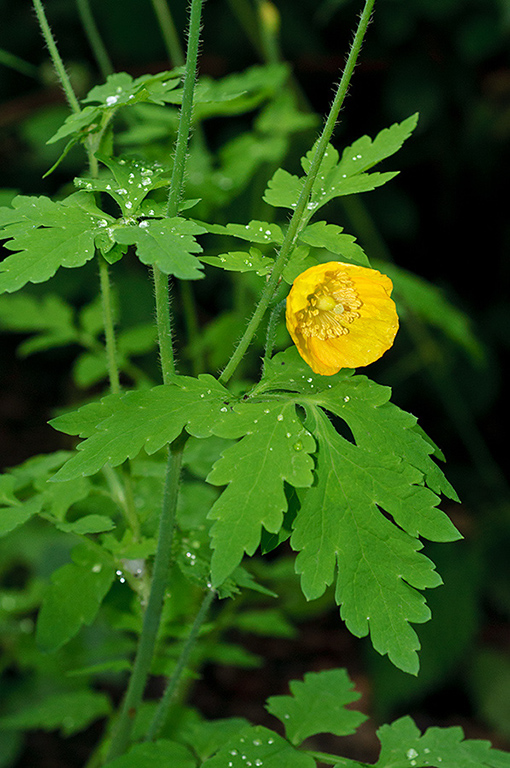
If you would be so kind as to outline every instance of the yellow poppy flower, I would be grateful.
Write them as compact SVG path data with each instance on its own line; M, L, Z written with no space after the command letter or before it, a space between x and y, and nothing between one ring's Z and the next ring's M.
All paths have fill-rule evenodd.
M381 357L392 345L398 329L398 318L395 305L391 298L392 282L388 277L377 270L340 262L329 262L312 267L301 273L295 280L286 301L286 325L299 353L314 372L323 375L333 375L343 368L354 368L368 365Z

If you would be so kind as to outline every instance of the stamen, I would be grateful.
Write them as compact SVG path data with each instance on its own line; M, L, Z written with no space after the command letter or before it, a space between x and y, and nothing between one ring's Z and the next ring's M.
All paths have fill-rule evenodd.
M358 310L363 306L351 278L339 271L330 271L325 274L326 280L318 285L316 291L307 297L307 306L297 313L299 328L303 336L308 337L312 336L324 340L341 336L349 333L348 325L361 316Z

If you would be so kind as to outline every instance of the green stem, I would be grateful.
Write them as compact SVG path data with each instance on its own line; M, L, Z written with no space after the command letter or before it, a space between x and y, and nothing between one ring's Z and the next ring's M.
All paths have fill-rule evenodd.
M169 218L178 215L178 208L181 194L186 163L186 158L190 135L194 92L197 70L198 53L200 34L201 13L204 0L192 0L190 15L186 68L183 89L183 93L174 158L172 173L170 182L166 213Z
M152 741L157 738L166 721L171 704L181 679L182 675L186 668L192 650L196 642L201 627L209 611L209 609L215 596L215 591L209 588L204 597L189 634L184 645L174 670L171 676L147 734L146 740Z
M80 108L78 100L74 93L72 86L57 48L56 43L49 26L41 0L33 0L34 7L41 30L50 54L51 58L65 94L72 111L76 113L80 112Z
M39 80L40 76L38 68L34 65L9 52L4 49L0 48L0 64L15 70L29 77Z
M163 39L171 64L175 67L183 65L185 60L181 44L171 13L167 0L152 0L153 8L159 24Z
M190 281L180 281L181 298L185 323L187 332L187 340L189 345L193 351L192 358L192 365L193 375L196 376L205 369L205 363L203 351L198 347L199 335L199 328L195 298L192 286Z
M111 392L115 394L121 391L117 358L111 290L108 269L108 265L105 259L99 254L99 264L100 284L103 314L103 318L105 337L107 363Z
M106 79L114 71L113 66L92 14L89 0L76 0L83 27L93 53L102 76Z
M111 494L123 511L127 522L133 534L133 539L137 542L140 538L140 525L134 501L131 477L128 472L122 472L122 467L116 470L109 465L105 465L103 472L106 478ZM122 483L120 479L119 474L123 481Z
M237 19L239 23L253 47L258 53L263 61L264 59L264 51L262 42L260 38L260 32L258 22L257 15L248 0L228 0L232 13Z
M263 369L271 357L273 351L276 333L277 324L281 313L285 305L285 299L284 299L273 307L269 318L266 335L266 342L263 363Z
M170 309L170 294L168 276L155 266L153 268L153 275L155 294L156 316L158 335L158 341L163 382L167 384L175 373L175 362L173 348L173 344L172 323Z
M245 353L269 305L300 231L310 214L307 210L307 204L323 158L332 135L339 113L344 102L353 72L370 19L375 0L366 0L343 73L322 133L319 139L306 177L285 237L270 277L263 290L257 307L244 333L219 379L220 383L226 383L232 376Z
M264 61L268 63L276 63L281 61L281 57L278 40L280 21L279 13L275 5L269 0L257 0L257 8L260 21L261 39Z
M177 216L180 197L182 192L187 150L191 129L191 122L194 90L197 68L201 13L204 0L192 0L190 15L186 68L183 91L183 97L181 109L166 211L168 217ZM154 265L153 272L159 345L163 382L167 383L175 372L175 364L172 340L172 325L170 313L170 295L168 275L162 272Z
M183 452L187 437L183 432L174 442L170 448L159 527L157 551L155 556L151 589L144 617L142 630L132 672L113 735L107 759L111 760L124 753L129 743L134 717L140 705L152 663L161 617L171 558L175 519Z

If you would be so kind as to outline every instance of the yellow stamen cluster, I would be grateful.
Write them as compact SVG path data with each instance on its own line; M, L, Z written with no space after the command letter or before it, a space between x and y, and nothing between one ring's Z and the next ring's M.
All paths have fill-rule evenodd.
M308 305L297 313L302 335L307 336L315 336L323 340L337 337L348 333L350 328L346 327L360 316L359 310L362 304L358 294L354 288L353 280L339 270L333 270L325 274L325 281L318 286L316 290L307 297Z
M316 374L331 375L343 368L353 368L370 364L379 358L393 343L398 327L398 318L394 302L391 298L392 284L390 279L376 270L340 262L330 262L311 267L296 278L287 299L286 319L287 327L301 356Z

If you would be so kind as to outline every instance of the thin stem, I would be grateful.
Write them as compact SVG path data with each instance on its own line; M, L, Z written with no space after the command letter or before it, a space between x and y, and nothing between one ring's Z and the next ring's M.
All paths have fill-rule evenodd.
M104 330L105 331L106 353L108 372L111 392L115 394L121 391L117 358L113 311L110 280L109 281L108 265L105 259L100 255L99 258L99 268Z
M63 62L61 58L54 38L50 29L41 0L32 0L40 27L56 71L69 104L73 112L80 112L80 108L78 100L74 92Z
M278 41L278 37L280 25L280 18L279 13L275 5L269 0L257 0L258 12L260 20L261 38L262 47L264 55L264 61L271 63L276 63L281 60L281 56Z
M183 97L180 115L173 165L166 211L168 217L177 216L180 197L182 192L187 150L191 129L191 122L194 90L197 68L201 13L204 0L192 0L190 15L186 68L183 91ZM167 383L175 372L175 364L172 339L172 325L170 313L170 293L168 276L154 265L153 272L159 345L163 382Z
M107 759L111 760L124 753L129 743L134 716L141 702L154 654L171 559L173 537L183 451L187 438L186 434L182 433L181 437L175 440L170 448L159 527L157 551L155 557L151 589L144 617L142 630L132 672L113 735Z
M185 323L187 332L187 337L188 343L192 350L192 363L193 375L196 376L204 370L205 364L203 351L199 345L199 328L196 303L191 281L180 281L181 298Z
M76 0L83 27L93 53L100 71L104 78L113 73L114 69L110 58L99 32L91 11L89 0Z
M163 382L168 383L175 372L175 363L173 346L172 322L170 310L170 296L168 276L155 266L153 268L153 276L155 293L156 315L160 360Z
M277 324L282 311L285 305L285 299L272 308L269 318L266 335L266 342L263 363L263 368L265 366L272 356L274 346Z
M15 70L29 77L36 79L40 79L39 69L34 65L9 52L2 48L0 48L0 64Z
M258 53L263 61L264 59L264 53L263 45L260 38L260 31L257 22L257 16L254 10L248 0L228 0L232 12L237 19L239 23L253 47Z
M208 589L204 597L189 634L187 638L175 668L171 676L147 734L146 740L152 741L156 739L165 723L174 696L176 692L181 679L182 675L186 668L192 650L196 642L201 627L204 622L216 593L213 589Z
M173 165L166 211L168 217L176 216L178 212L179 201L181 196L185 169L187 152L191 130L191 123L194 91L197 72L198 50L199 46L201 15L204 0L192 0L190 15L186 68L183 89L183 93Z
M245 353L269 305L300 231L307 219L306 207L323 158L347 93L348 88L361 47L370 19L375 0L366 0L344 70L322 133L319 139L306 177L285 237L271 274L262 292L260 300L246 329L219 379L220 383L225 383L230 379Z
M181 44L171 13L167 0L151 0L160 28L169 59L171 63L174 67L184 65L185 59Z

